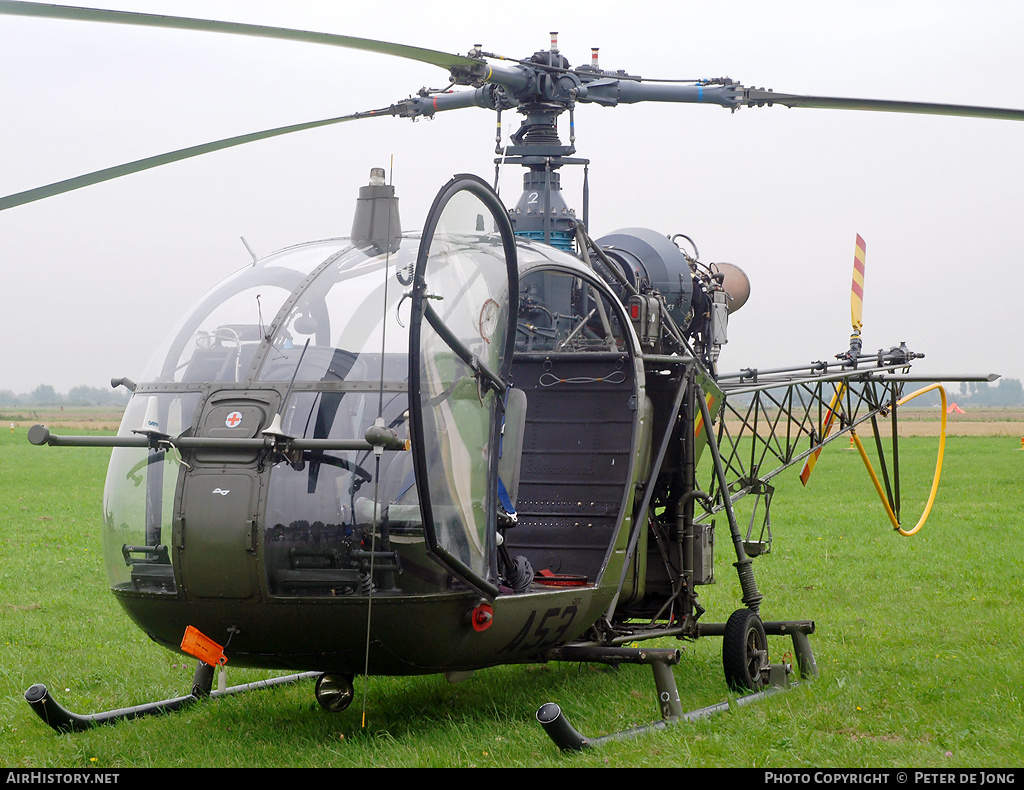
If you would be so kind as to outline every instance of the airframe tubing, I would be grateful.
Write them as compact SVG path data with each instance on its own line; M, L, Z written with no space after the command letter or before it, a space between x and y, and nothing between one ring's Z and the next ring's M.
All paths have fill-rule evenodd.
M898 400L896 406L898 407L918 396L933 389L939 389L941 400L941 425L939 446L936 465L929 497L922 515L915 527L909 530L904 530L901 525L882 489L881 485L862 444L854 429L851 429L851 435L855 443L894 529L904 536L911 536L917 533L924 524L929 515L935 499L940 478L944 454L947 418L946 414L947 402L946 393L942 384L936 383L916 391Z
M141 448L158 446L162 448L175 447L181 449L232 449L252 451L270 450L281 444L274 436L265 435L261 438L239 439L241 438L180 436L176 438L168 437L150 437L142 434L109 436L68 436L52 434L46 426L34 425L29 429L28 439L33 445L111 447L128 447ZM290 450L372 450L373 446L367 440L289 439L285 443ZM404 449L404 442L402 448L395 446L385 449Z
M732 504L732 498L722 462L718 443L713 430L712 420L703 389L694 380L695 398L700 407L708 447L712 454L714 468L727 517L737 559L733 566L737 568L743 604L757 613L763 596L758 589L752 568L752 560L745 552L742 535L737 524Z

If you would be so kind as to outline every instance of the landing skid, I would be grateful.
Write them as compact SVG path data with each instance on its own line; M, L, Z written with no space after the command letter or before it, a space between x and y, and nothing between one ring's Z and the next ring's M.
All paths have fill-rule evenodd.
M200 661L197 667L191 692L186 695L151 703L92 714L78 714L67 710L54 699L44 684L34 684L25 693L25 699L40 718L57 732L80 732L107 723L178 711L206 698L226 696L288 684L320 676L321 672L308 672L273 678L216 690L212 689L215 668Z
M572 725L556 703L545 703L536 713L538 721L561 751L581 751L602 746L610 742L626 740L650 732L662 730L681 721L693 721L730 710L733 705L739 706L755 702L785 690L783 686L773 686L764 690L740 697L731 702L727 701L711 706L686 713L682 713L638 727L594 738L587 737L579 733Z
M580 646L568 646L550 652L547 656L549 660L616 664L629 663L650 665L654 673L658 704L662 718L645 725L593 738L582 735L571 724L559 706L552 702L546 703L537 710L537 720L561 751L580 751L605 745L610 742L626 740L650 732L662 730L676 723L701 719L767 698L790 688L791 666L786 664L764 665L762 674L766 687L732 700L688 712L683 712L672 668L680 659L680 651L671 649ZM775 636L790 635L801 678L809 681L819 675L808 636L814 631L814 622L763 622L764 633ZM725 636L727 625L723 623L701 626L700 635Z

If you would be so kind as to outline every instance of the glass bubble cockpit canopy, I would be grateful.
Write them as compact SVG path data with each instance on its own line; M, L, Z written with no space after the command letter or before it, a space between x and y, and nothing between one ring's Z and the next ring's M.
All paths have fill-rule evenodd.
M131 435L156 411L161 432L173 437L189 432L200 436L254 438L280 412L282 432L293 438L359 440L378 417L406 439L410 300L406 298L418 249L417 238L404 238L397 250L380 255L373 246L353 246L347 238L316 242L282 250L236 273L207 293L176 326L153 357L124 415L120 435ZM172 546L172 529L183 529L181 517L191 496L190 515L222 507L217 496L204 504L199 499L204 460L208 460L208 482L229 462L253 467L233 478L238 490L251 487L248 518L259 511L267 590L272 595L335 595L355 592L364 583L345 560L373 529L370 521L389 503L419 531L417 497L407 453L388 453L382 463L379 486L366 484L374 473L369 451L331 450L304 464L275 461L263 494L254 479L260 474L255 456L230 456L199 450L186 471L179 454L142 448L114 448L105 488L105 555L110 583L116 590L173 594L189 571L184 552ZM332 544L331 550L308 560L319 570L308 574L294 566L297 544ZM244 597L256 591L247 588L240 567L237 584L226 583L208 593L220 597ZM211 556L227 539L216 534L231 517L222 515L206 525ZM203 541L195 515L188 523L190 548ZM221 566L229 561L220 555L217 572L231 577Z
M407 322L399 318L398 307L411 280L416 251L416 240L407 240L390 256L378 256L373 248L354 247L346 240L331 240L285 249L240 271L213 289L182 319L154 355L143 377L143 382L220 383L285 380L320 381L329 369L331 361L323 350L329 348L343 350L354 359L366 354L397 354L405 356L408 341ZM303 348L308 340L311 356L299 365L295 348Z

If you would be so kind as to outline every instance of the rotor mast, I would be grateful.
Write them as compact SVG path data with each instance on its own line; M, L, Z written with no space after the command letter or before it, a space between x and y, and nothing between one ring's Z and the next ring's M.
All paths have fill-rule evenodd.
M552 32L550 50L536 52L529 61L538 67L528 89L517 96L516 110L524 116L519 129L510 136L508 145L503 146L500 137L500 107L498 119L499 134L496 149L496 172L505 163L519 164L527 168L523 178L523 192L510 214L516 235L540 241L564 250L572 250L575 237L576 220L575 209L569 207L562 195L559 170L564 165L588 165L590 160L571 157L575 153L574 134L570 134L569 145L562 144L557 127L559 117L568 109L571 119L581 80L569 70L568 62L557 50L557 32Z
M588 223L587 159L573 157L576 151L573 113L577 102L594 103L604 106L651 101L718 104L730 108L738 106L743 88L728 80L682 84L652 84L620 71L612 73L603 71L598 64L598 48L592 48L591 63L573 69L558 49L557 32L552 32L550 47L513 66L492 65L485 72L452 70L453 82L465 84L488 83L472 93L471 103L491 107L498 112L498 133L496 169L509 162L525 166L522 195L510 213L515 233L569 251L573 249L577 221L574 209L568 206L562 194L559 169L565 165L584 165L583 223ZM519 129L510 136L508 144L503 147L501 137L501 110L514 108L523 116ZM559 117L568 110L570 117L570 139L567 145L560 140L557 125ZM434 99L436 109L446 109L449 102L462 104L466 99L449 99L438 103L439 96ZM479 46L469 53L470 58L497 57L481 51Z

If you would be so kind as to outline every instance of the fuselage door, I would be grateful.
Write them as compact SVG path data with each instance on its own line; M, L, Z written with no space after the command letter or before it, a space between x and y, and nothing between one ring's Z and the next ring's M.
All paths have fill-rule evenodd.
M441 189L427 217L417 259L413 288L410 333L410 437L427 547L451 573L487 597L497 596L495 530L499 502L497 465L504 403L511 363L518 303L518 274L515 241L506 210L491 188L475 176L459 175Z

